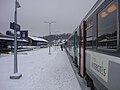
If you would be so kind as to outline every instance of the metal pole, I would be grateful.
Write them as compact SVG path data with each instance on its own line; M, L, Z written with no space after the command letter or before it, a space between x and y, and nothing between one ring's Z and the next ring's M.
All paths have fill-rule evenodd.
M15 28L14 33L14 73L17 73L18 72L17 63L17 33L16 28ZM17 24L17 4L16 6L17 0L15 0L15 14L14 19L15 25ZM13 26L15 27L17 27L15 26Z
M51 24L53 23L57 23L55 21L51 22L46 22L46 21L43 23L48 23L49 25L49 36L51 35ZM51 42L49 37L49 56L50 54L51 56Z
M51 55L51 46L50 37L49 40L49 55ZM51 34L51 23L49 23L49 37Z
M20 79L18 78L23 77L21 76L23 75L18 73L17 62L17 31L16 27L17 21L17 7L18 9L17 4L18 3L17 0L15 0L15 10L14 23L14 74L10 76L10 79Z
M56 49L56 31L55 33L55 51Z

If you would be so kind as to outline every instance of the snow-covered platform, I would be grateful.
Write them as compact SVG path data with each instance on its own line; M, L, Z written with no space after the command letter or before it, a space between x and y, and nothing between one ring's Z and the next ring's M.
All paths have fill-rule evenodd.
M52 53L50 56L48 53L48 48L44 48L46 49L38 49L30 51L20 52L18 54L18 70L22 75L23 76L19 79L11 79L9 78L12 73L13 73L14 65L13 60L14 62L14 58L13 54L1 55L0 56L0 90L81 90L81 87L79 83L73 70L67 55L65 51L60 51L60 49L54 50L56 49L52 48Z

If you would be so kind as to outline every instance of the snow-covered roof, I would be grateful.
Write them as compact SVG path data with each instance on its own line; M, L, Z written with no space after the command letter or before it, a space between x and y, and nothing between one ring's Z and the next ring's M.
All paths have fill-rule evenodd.
M14 41L14 38L4 37L0 37L0 40L5 40ZM17 39L17 41L28 42L27 40L23 39Z
M0 40L12 40L13 42L14 38L10 38L0 37Z
M28 42L27 40L23 39L17 39L17 41Z
M48 42L48 41L42 38L34 37L35 36L30 36L28 37L35 41L39 41Z
M88 39L87 37L87 41L92 41L93 39L93 37L89 37Z

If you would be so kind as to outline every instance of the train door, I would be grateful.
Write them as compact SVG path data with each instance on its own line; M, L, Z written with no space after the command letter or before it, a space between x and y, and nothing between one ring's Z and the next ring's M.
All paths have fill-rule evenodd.
M77 67L78 65L78 35L77 30L74 34L74 62Z
M80 39L79 52L80 52L79 56L80 54L79 58L80 56L79 61L79 69L80 67L79 72L80 76L84 77L85 75L85 24L86 26L85 21L83 21L80 26L79 28L80 32Z

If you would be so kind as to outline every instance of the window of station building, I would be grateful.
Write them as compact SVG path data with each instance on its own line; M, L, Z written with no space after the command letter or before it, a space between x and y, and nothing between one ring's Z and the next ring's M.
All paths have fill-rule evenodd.
M110 4L101 11L98 15L98 44L97 42L98 46L98 49L111 49L109 50L113 49L117 49L117 4L114 2L113 2Z

